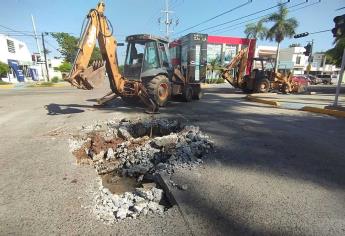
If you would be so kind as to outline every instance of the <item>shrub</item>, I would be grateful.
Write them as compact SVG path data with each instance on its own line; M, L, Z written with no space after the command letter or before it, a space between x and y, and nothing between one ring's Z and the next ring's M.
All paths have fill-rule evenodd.
M52 84L53 83L58 83L59 81L59 77L55 76L51 79Z
M7 64L0 62L0 78L3 77L5 77L10 70L9 66Z

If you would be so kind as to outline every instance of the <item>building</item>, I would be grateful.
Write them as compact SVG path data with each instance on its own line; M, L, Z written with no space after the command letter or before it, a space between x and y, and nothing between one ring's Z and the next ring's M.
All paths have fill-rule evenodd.
M323 74L332 75L336 75L339 73L340 69L341 68L338 68L334 65L326 64L326 60L327 58L325 54L326 53L313 53L311 61L310 74L318 75Z
M180 38L170 43L170 52L172 60L172 64L175 66L181 66L185 76L202 82L206 77L208 79L219 78L219 70L207 70L206 67L210 68L211 64L223 65L228 64L239 51L244 48L249 47L249 58L254 57L256 39L251 39L234 37L216 36L206 35L208 34L191 33ZM246 68L250 69L250 66Z
M0 33L0 61L9 65L11 70L7 78L3 78L4 81L11 82L24 82L26 74L28 76L30 72L29 68L32 64L31 54L25 42L16 39Z
M292 72L292 74L297 75L303 75L307 65L308 65L308 56L305 56L304 53L306 51L304 47L288 47L290 48L285 48L280 50L278 68L279 70L288 71Z

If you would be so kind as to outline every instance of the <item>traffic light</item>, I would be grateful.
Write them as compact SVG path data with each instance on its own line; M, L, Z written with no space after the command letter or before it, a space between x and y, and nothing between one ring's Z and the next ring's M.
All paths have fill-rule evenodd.
M335 27L332 29L333 37L339 38L340 37L344 37L345 35L345 13L344 15L338 16L336 16L333 20L335 24Z
M304 47L306 50L304 53L305 56L310 56L310 55L312 51L312 45L309 43Z
M304 32L304 33L294 35L294 38L299 38L308 36L310 34L308 32Z

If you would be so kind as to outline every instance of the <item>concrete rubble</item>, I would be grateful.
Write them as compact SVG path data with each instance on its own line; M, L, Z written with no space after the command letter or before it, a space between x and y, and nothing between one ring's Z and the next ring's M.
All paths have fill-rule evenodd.
M213 148L213 143L209 137L200 131L199 127L183 125L182 123L176 120L160 119L144 120L130 120L124 119L120 121L112 120L104 123L98 122L96 124L82 128L81 134L70 139L70 149L77 158L78 163L87 163L93 165L99 175L111 173L115 173L123 177L127 177L136 178L139 183L145 180L154 180L154 177L157 173L164 172L168 174L173 173L175 168L191 168L199 165L203 162L202 158ZM156 187L149 189L137 188L132 192L126 192L122 194L112 193L106 188L101 187L95 198L96 202L96 206L95 211L100 219L105 222L113 222L124 219L128 217L135 218L140 215L145 215L150 212L155 213L163 213L166 207L160 204L164 195L163 190ZM186 191L189 186L182 186L181 189Z

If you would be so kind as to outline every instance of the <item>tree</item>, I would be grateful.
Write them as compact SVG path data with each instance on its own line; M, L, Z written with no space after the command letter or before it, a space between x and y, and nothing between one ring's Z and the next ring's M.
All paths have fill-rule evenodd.
M73 63L77 53L78 49L78 45L79 39L67 33L61 32L57 32L59 33L51 33L52 37L58 42L59 46L59 51L64 58L66 62ZM100 51L98 47L95 47L95 48L92 54L90 62L94 61L95 60L102 60L102 57Z
M330 49L327 51L326 52L327 59L327 63L333 64L339 67L341 66L341 64L343 52L345 48L345 37L343 38L341 38L336 41L334 48Z
M218 56L215 58L210 60L210 61L207 66L207 71L209 72L210 78L211 76L214 77L212 76L218 77L219 75L218 71L222 68L221 65L221 61L220 56ZM213 79L212 77L211 79Z
M65 61L57 68L60 72L65 73L71 72L70 71L72 68L72 64L66 61Z
M261 39L262 40L266 38L267 33L267 29L264 25L264 23L265 19L261 19L256 23L251 23L246 25L246 28L244 32L245 33L247 38Z
M277 69L279 58L280 43L287 37L291 38L292 37L293 37L295 33L295 29L297 28L298 24L297 20L294 18L287 18L288 16L288 9L282 4L280 4L279 7L278 12L274 13L267 17L267 21L269 22L273 22L273 26L268 30L266 38L277 42L277 49L276 54L275 71L277 71Z
M0 79L5 76L7 75L7 74L10 70L9 66L6 64L2 62L0 62Z

